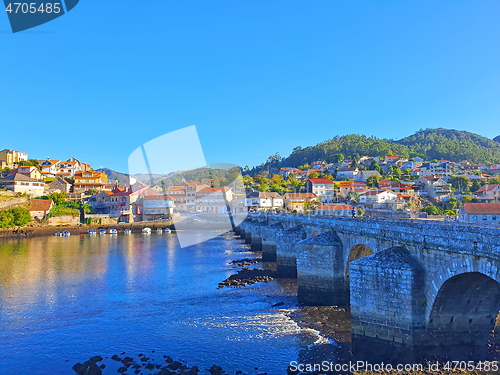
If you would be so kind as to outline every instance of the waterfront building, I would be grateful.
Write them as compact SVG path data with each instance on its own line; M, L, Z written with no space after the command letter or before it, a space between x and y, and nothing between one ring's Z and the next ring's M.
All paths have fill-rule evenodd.
M462 223L472 223L495 224L500 224L500 203L466 203L460 207L458 217L458 221Z

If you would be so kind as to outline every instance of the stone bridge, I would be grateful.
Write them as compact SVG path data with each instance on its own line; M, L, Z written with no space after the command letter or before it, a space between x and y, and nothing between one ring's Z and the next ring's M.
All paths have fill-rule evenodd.
M298 215L270 215L254 214L234 229L255 250L262 250L263 261L276 261L278 271L285 276L297 277L299 302L311 305L351 305L353 343L360 340L416 346L441 346L449 344L486 344L491 337L500 308L500 230L478 226L417 220L396 220L364 218L356 219Z

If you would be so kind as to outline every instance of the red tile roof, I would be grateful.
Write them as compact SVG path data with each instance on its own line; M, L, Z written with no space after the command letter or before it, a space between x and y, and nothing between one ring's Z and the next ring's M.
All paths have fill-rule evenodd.
M500 203L465 203L463 206L465 210L468 214L493 215L500 215Z
M329 180L331 179L323 178L310 178L309 181L310 181L314 184L333 184L333 181Z
M474 193L481 193L491 191L500 186L499 184L487 184L483 186L478 190Z
M50 199L32 199L30 205L30 211L48 211L51 209L53 201Z
M313 193L286 193L285 196L291 199L304 198L316 198L316 195Z
M211 188L207 187L202 189L197 193L209 193L226 192L230 190L230 188L224 187L225 188L219 187Z

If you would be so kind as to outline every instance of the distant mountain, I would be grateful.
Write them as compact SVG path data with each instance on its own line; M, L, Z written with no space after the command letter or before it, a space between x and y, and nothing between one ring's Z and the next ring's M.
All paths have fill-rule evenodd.
M108 168L102 168L97 170L98 171L106 173L106 174L110 180L120 180L118 181L124 180L128 180L130 175L118 172L117 172Z
M500 135L496 137L495 136L494 141L495 141L499 143L500 143Z
M287 157L282 159L274 155L266 162L254 168L251 172L256 173L269 169L276 171L279 167L286 166L297 167L305 164L309 164L316 160L325 160L329 162L337 161L340 156L349 159L365 155L374 156L398 155L407 158L419 156L427 160L440 160L444 159L457 162L465 160L475 163L500 162L500 148L499 137L495 141L470 132L442 128L421 130L415 134L397 141L354 134L343 136L336 136L328 141L304 148L298 147Z

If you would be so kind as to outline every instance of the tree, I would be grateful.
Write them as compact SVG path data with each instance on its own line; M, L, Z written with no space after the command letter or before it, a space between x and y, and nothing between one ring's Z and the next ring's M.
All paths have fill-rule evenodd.
M318 172L314 172L310 173L308 178L318 178L319 176Z
M451 178L451 182L452 186L460 191L462 191L467 187L470 185L470 179L466 176L452 176Z
M465 203L473 202L471 201L473 200L471 196L467 195L463 197L462 201Z
M360 208L358 208L357 212L357 216L362 217L364 213L362 209Z
M326 159L326 161L330 163L336 163L340 162L344 160L344 155L340 153L335 153L337 154L329 155Z
M442 212L441 211L438 207L434 206L428 206L426 207L421 209L421 212L425 212L429 215L438 215Z
M374 187L375 185L378 189L379 185L380 177L374 174L373 174L367 178L366 181L366 185L369 186Z
M371 170L376 171L380 173L380 167L378 163L377 164L376 160L372 160L372 161L368 169Z
M471 187L471 190L474 192L480 189L481 188L481 184L478 182L480 181L474 180Z
M100 192L97 189L93 188L91 190L90 188L87 192L87 194L91 195L92 196L96 195Z
M5 228L17 226L24 226L29 223L32 219L31 218L30 212L26 209L20 207L16 207L11 209L0 212L0 227Z
M66 199L66 194L63 192L55 192L51 194L50 193L49 198L52 199L55 205L60 205L64 203Z

